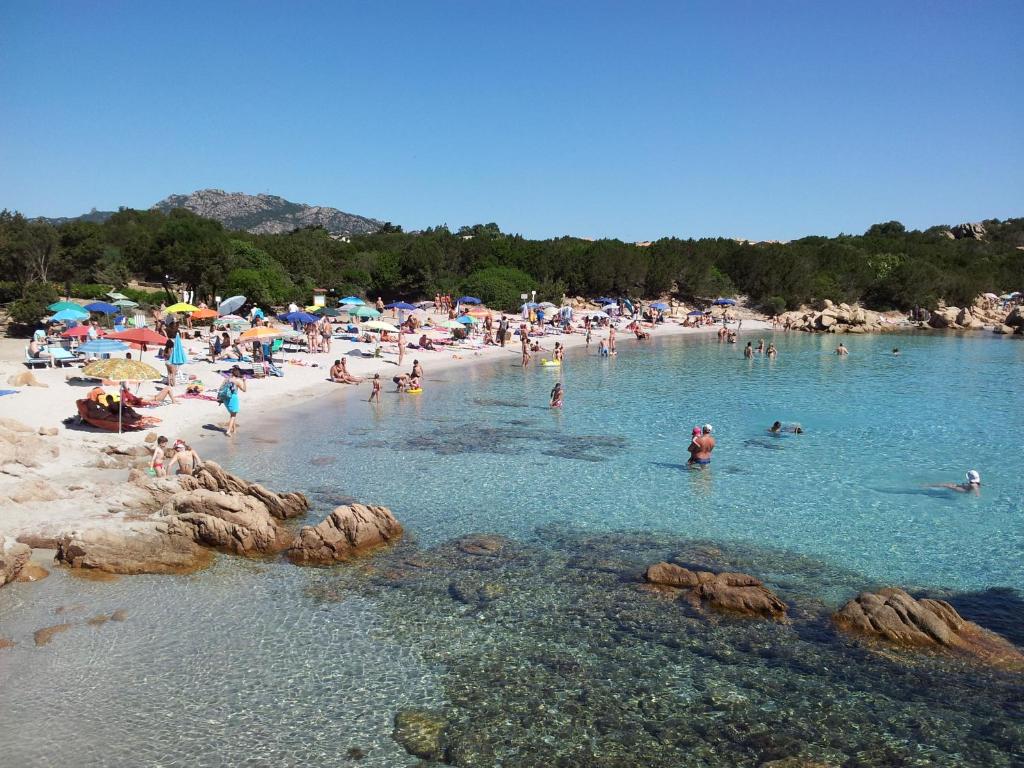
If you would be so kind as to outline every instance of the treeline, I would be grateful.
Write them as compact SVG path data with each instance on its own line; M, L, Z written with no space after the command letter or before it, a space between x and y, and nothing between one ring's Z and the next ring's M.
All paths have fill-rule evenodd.
M104 222L76 221L55 226L6 211L0 213L0 266L20 300L39 304L30 297L76 282L121 287L132 278L191 288L199 298L243 294L266 306L309 299L314 287L390 300L413 300L441 293L476 295L494 307L515 308L521 294L536 290L538 299L558 302L562 295L654 297L671 293L688 300L740 293L771 313L823 298L864 304L877 310L932 306L941 298L952 304L966 304L981 292L1018 290L1024 286L1024 219L985 220L985 239L953 239L947 226L909 232L898 221L875 225L862 235L804 238L787 243L748 244L728 239L662 239L645 247L614 240L592 241L568 237L537 241L501 232L495 223L450 231L445 225L410 234L388 224L377 234L341 240L316 227L273 236L226 231L221 224L179 209L168 213L123 209Z

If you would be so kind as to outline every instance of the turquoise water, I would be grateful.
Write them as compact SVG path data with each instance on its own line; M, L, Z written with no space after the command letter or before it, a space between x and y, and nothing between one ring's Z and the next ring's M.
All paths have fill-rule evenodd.
M0 653L0 752L16 765L66 765L71 744L76 765L317 765L418 766L392 736L392 719L400 709L423 709L447 722L444 762L461 766L746 766L800 754L840 766L1013 766L1024 753L1024 690L1019 679L945 659L881 657L837 636L828 626L827 613L861 589L886 582L944 595L967 615L1024 646L1024 535L1019 437L1024 420L1020 380L1024 344L1008 339L948 336L846 337L850 358L832 356L836 337L778 334L779 360L743 360L740 348L701 337L622 345L617 360L571 353L563 370L519 368L514 354L504 363L436 374L426 357L426 391L419 397L386 394L380 408L333 391L279 418L246 418L233 444L214 434L196 441L200 451L245 476L312 495L315 521L347 497L389 505L410 534L399 546L351 568L311 569L222 557L212 569L187 577L136 577L95 584L58 572L43 582L0 589L0 634L19 643ZM637 576L646 564L665 559L759 575L791 605L792 623L710 621L639 590ZM719 445L709 471L683 469L690 427L712 422ZM960 480L968 467L980 470L984 483L980 498L924 489L922 484ZM471 556L453 540L479 531L506 537L494 558ZM65 621L73 626L43 648L32 645L33 630ZM806 434L775 438L765 430L775 419L803 424ZM546 408L547 392L561 378L568 394L562 412ZM87 618L120 608L128 619L91 627Z

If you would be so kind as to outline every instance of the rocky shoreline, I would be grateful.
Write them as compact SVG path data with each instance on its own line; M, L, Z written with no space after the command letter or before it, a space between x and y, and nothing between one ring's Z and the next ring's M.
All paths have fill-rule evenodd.
M1024 315L1020 306L1015 307L1008 312L993 308L983 298L979 298L972 307L942 306L927 314L928 319L919 321L905 320L895 322L884 314L845 303L836 304L829 300L824 300L819 309L805 308L780 314L777 319L783 329L807 332L860 334L865 333L894 333L917 329L990 331L1000 335L1024 335Z

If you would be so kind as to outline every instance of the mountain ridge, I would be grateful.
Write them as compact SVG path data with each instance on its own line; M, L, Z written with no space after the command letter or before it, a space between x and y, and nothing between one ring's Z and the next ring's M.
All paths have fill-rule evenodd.
M172 194L154 204L150 209L166 213L176 208L183 208L201 216L219 221L228 229L246 231L256 234L271 234L286 233L298 228L321 226L333 235L354 235L374 233L385 223L379 220L343 211L333 207L296 203L279 196L266 194L251 195L239 192L227 192L221 189L207 188L184 194ZM116 212L92 210L77 217L38 218L56 226L74 221L104 222Z

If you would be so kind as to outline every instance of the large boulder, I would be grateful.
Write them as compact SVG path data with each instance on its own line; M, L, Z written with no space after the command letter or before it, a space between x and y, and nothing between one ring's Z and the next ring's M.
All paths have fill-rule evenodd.
M25 544L12 540L8 540L0 533L0 587L15 581L29 563L31 555L31 548Z
M1024 305L1019 305L1008 313L1002 323L1018 330L1024 327Z
M188 573L206 566L214 556L192 540L191 532L174 518L163 521L139 521L116 527L110 526L93 528L65 535L58 543L56 561L73 568L92 569L116 574L171 573Z
M10 464L33 468L37 468L59 457L59 448L56 442L36 434L35 430L10 419L4 419L0 426L0 465Z
M402 526L386 507L353 504L338 507L323 521L317 525L303 527L288 553L289 558L297 564L304 565L325 564L346 561L397 540L402 535Z
M718 573L703 571L693 571L673 563L662 562L648 567L644 575L647 582L659 586L682 590L685 598L696 608L745 617L755 618L784 619L787 611L787 605L757 579L746 574L726 572Z
M984 225L979 222L977 223L962 223L951 228L951 234L956 239L966 239L983 240L987 234Z
M974 313L968 308L963 308L958 314L955 322L962 327L973 330L978 330L984 328L984 322L976 317Z
M275 518L259 499L238 493L225 493L199 488L180 492L172 497L164 511L187 529L189 537L198 544L238 555L258 555L282 551L290 542L291 536L279 526Z
M292 493L278 494L270 491L258 483L251 483L226 471L217 463L207 460L195 475L180 478L181 487L187 490L204 489L229 493L235 493L253 497L263 504L272 516L280 520L290 519L304 514L309 508L308 499L302 493Z
M929 322L930 325L935 328L957 328L956 320L961 310L957 307L946 307L937 309L932 313Z
M906 647L955 651L998 666L1024 669L1024 653L1000 636L962 618L950 604L944 601L924 598L917 600L903 590L896 588L886 588L874 593L865 592L850 601L832 616L833 623L842 631Z

